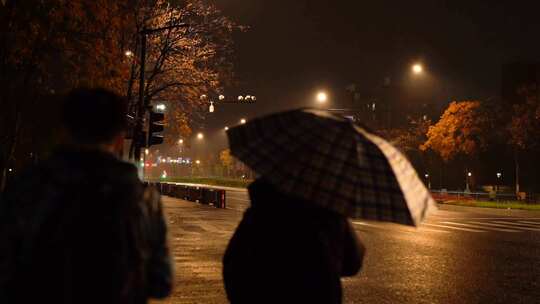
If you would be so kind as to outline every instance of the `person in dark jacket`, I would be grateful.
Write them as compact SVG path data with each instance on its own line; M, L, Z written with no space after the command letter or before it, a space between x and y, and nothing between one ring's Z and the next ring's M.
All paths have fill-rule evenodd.
M159 195L152 189L144 186L138 177L136 167L117 158L123 145L124 131L126 127L126 101L112 92L100 89L76 89L68 95L64 109L64 122L71 142L56 152L46 161L29 170L18 179L7 192L0 203L0 303L146 303L149 298L164 298L172 291L172 270L166 238L166 227Z
M261 178L257 180L248 187L251 200L251 207L247 209L242 220L228 245L223 260L223 272L225 288L229 301L234 304L253 303L341 303L342 297L341 277L355 275L360 269L362 265L364 250L348 221L344 216L282 193Z

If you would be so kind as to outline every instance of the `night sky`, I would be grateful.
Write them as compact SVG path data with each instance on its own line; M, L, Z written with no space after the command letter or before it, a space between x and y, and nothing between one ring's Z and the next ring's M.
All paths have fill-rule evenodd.
M318 89L325 89L331 94L333 106L338 106L348 84L356 83L360 91L367 94L383 83L385 77L391 77L393 83L428 94L430 102L443 106L452 100L481 99L499 95L500 70L503 63L517 60L540 61L540 25L537 1L489 1L485 0L463 1L392 1L388 0L368 1L292 0L215 0L216 4L235 21L251 27L248 32L236 34L236 73L246 93L256 94L259 101L257 105L228 105L217 107L215 114L208 117L205 132L216 131L226 125L234 125L242 117L249 117L282 109L314 105L314 95ZM411 82L410 66L421 61L427 70L423 84Z

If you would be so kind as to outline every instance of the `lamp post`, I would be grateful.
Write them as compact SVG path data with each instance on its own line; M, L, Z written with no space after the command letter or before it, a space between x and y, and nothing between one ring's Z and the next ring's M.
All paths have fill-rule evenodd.
M465 192L470 192L470 187L469 182L470 184L470 179L472 176L472 172L467 172L466 177L466 188Z
M200 166L201 162L200 160L196 160L195 162L195 166L196 165L194 169L197 174L200 175Z
M178 142L179 148L179 152L182 153L183 151L184 145L183 147L184 141L183 139L179 139Z
M500 189L501 182L502 176L502 174L503 173L499 172L495 175L497 176L497 180L496 191L498 192Z
M425 177L428 185L428 189L431 190L431 185L430 176L427 172L425 175Z

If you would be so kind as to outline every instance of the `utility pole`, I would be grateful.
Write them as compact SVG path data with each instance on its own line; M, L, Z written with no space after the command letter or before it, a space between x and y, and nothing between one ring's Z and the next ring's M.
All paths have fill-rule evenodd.
M146 43L147 39L146 34L143 30L141 33L140 70L138 106L136 120L136 125L134 134L133 138L134 148L134 155L135 161L139 161L141 154L141 149L144 143L142 142L144 138L143 127L144 121L144 117L146 113L146 103L144 99L145 83L145 72L146 50Z
M516 150L514 155L515 169L515 191L516 195L518 198L519 199L520 188L519 173L520 170L519 165L519 155L517 150Z
M150 101L145 96L145 68L146 60L147 36L156 33L167 30L175 29L190 26L187 24L182 23L182 24L173 25L155 29L148 29L144 28L140 33L139 31L141 41L140 62L139 87L138 106L137 105L136 122L133 137L132 146L130 151L133 151L133 159L137 162L141 159L141 148L147 146L145 132L143 131L146 114L150 107Z

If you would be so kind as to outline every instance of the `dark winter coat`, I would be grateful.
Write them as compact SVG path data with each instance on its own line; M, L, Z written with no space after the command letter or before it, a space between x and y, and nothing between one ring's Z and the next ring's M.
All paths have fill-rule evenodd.
M19 178L7 192L0 203L0 303L146 303L148 297L164 297L169 294L172 286L172 271L166 239L166 224L164 220L159 195L149 188L145 188L138 178L136 168L104 152L65 149Z
M229 244L223 259L223 271L225 288L230 302L234 304L243 303L342 303L342 291L340 277L355 275L361 268L364 250L346 218L336 213L317 207L312 204L278 193L272 186L258 179L249 188L251 203Z

